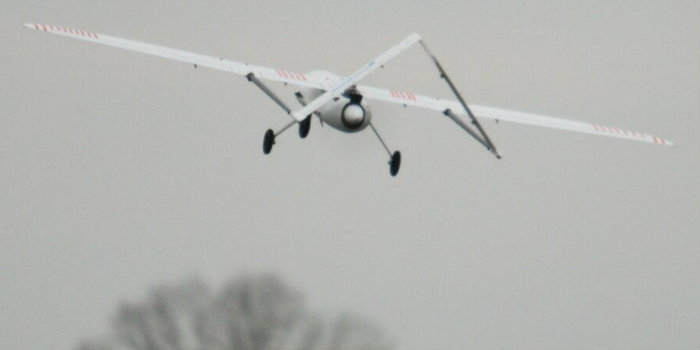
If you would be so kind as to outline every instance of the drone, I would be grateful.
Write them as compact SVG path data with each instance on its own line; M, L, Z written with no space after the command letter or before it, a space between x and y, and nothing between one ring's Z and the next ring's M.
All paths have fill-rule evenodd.
M116 37L83 30L43 24L27 23L25 27L45 32L188 63L198 67L205 67L243 76L255 85L285 111L291 120L277 131L270 129L265 131L262 147L264 154L269 154L276 143L276 138L291 127L297 124L299 136L304 139L309 134L312 116L316 116L322 125L326 124L344 133L354 133L370 128L389 156L389 171L391 176L397 176L401 163L401 153L397 150L392 152L372 123L372 113L367 100L374 100L427 109L439 112L451 120L500 160L501 155L478 119L488 119L570 131L605 136L669 146L674 144L669 140L639 132L596 124L477 105L467 103L438 60L418 34L412 34L348 76L340 76L330 72L317 70L306 73L299 73L287 70L254 65ZM435 65L441 79L445 81L457 100L446 100L403 91L392 90L358 84L361 80L383 66L418 42ZM277 82L298 87L294 95L301 106L295 111L267 86L263 81Z

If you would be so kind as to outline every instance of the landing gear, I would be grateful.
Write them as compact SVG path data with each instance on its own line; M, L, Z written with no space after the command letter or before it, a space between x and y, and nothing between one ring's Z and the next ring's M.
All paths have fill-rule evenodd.
M401 160L401 154L399 151L395 151L392 155L389 163L391 176L396 176L398 173L400 168Z
M275 135L273 131L274 130L268 129L265 134L264 136L263 145L263 150L264 154L268 154L271 152L272 148L275 143Z
M270 129L266 131L263 142L263 152L268 155L271 151L273 146L276 142L275 141L276 137L288 129L293 125L297 123L294 119L283 127L283 128L276 132Z
M277 132L272 131L272 129L268 129L265 132L265 138L263 138L263 153L268 154L272 151L272 147L275 143L275 138L298 122L296 120L292 120L292 121L288 123ZM299 136L304 137L309 134L309 126L311 123L311 117L306 117L299 125ZM303 124L306 122L308 124L305 128ZM307 129L304 131L301 129ZM302 130L304 133L302 135Z
M249 81L254 83L257 86L286 112L289 115L292 111L283 101L266 86L251 72L245 76ZM293 120L282 128L280 131L276 132L270 129L266 131L263 142L263 151L266 155L270 153L275 142L275 138L290 127L298 121ZM305 132L305 134L301 137L305 137L309 129L307 125ZM302 134L302 130L300 130L300 135Z
M399 171L401 163L401 154L399 151L391 152L377 131L372 123L369 123L369 125L376 136L384 148L387 152L390 158L389 164L389 168L391 176L393 177L397 175Z
M299 123L299 136L303 139L304 137L305 139L308 134L310 130L311 122L311 115L309 115L303 120Z

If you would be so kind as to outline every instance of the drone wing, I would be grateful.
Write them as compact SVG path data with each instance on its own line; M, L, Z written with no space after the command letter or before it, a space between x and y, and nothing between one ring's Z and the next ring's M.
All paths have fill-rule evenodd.
M577 132L612 137L669 146L674 145L671 141L655 136L639 132L592 123L582 122L528 113L470 104L470 108L477 117L515 123ZM419 95L409 92L398 91L368 86L358 85L357 90L366 98L435 110L444 113L449 110L458 115L468 116L459 102Z
M252 73L257 78L300 86L328 90L315 101L298 111L290 113L298 121L311 111L336 96L383 64L402 52L421 38L415 33L330 89L323 80L318 80L301 73L249 64L131 40L80 30L43 24L27 23L25 27L54 34L170 59L186 63L246 76ZM595 124L476 105L469 105L477 117L537 126L633 140L669 146L674 144L662 138L638 132ZM413 93L390 90L368 86L358 85L357 90L366 98L431 109L444 113L448 111L463 116L468 115L459 102L418 95Z
M43 24L27 23L25 27L45 32L105 45L142 53L174 60L195 65L237 74L245 76L252 73L257 77L268 80L312 88L324 88L323 83L301 73L297 73L285 70L252 65L245 63L213 57L176 49L91 32L69 28Z

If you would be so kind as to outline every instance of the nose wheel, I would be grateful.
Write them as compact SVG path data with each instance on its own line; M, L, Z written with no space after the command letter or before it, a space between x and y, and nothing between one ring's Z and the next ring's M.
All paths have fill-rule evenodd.
M390 172L391 176L396 176L398 173L400 168L401 160L401 154L399 151L395 151L392 155L391 158L389 162Z

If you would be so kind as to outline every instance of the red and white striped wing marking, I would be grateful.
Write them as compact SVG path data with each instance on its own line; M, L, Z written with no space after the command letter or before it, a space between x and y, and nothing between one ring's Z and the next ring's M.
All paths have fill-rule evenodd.
M390 90L390 93L392 97L399 99L405 100L416 101L417 99L415 94L408 92L402 92L398 91Z
M598 124L592 124L593 130L599 133L608 134L612 136L622 137L640 140L641 141L652 142L656 144L665 145L672 145L671 142L662 138L651 135L649 135L635 131L620 129L613 127L606 126Z
M77 30L72 28L67 28L59 26L55 26L43 24L32 24L34 29L43 31L47 32L51 32L71 35L75 35L82 36L88 38L99 39L98 34L88 31L81 30Z
M305 74L297 73L284 70L280 69L279 69L277 70L276 71L277 75L283 78L290 79L292 79L300 81L307 81L307 78Z

